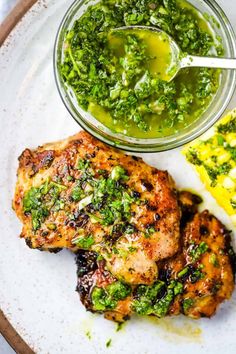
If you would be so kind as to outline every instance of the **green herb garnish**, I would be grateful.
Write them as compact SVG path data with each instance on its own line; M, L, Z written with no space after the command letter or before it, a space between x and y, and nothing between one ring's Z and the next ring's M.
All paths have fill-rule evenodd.
M183 306L184 314L187 314L189 310L194 304L194 300L189 298L190 299L184 299L183 302Z
M83 249L88 249L95 243L94 239L92 235L87 235L89 236L79 236L73 239L72 242L74 244L79 247Z
M202 242L198 245L194 244L191 245L189 252L190 257L191 255L192 262L195 262L199 260L202 254L203 255L209 249L208 245L204 242Z
M91 299L92 297L92 302L95 310L100 311L110 310L114 309L117 305L117 301L125 299L128 295L129 296L131 292L131 288L126 284L123 283L119 281L117 281L113 283L104 288L95 287L92 292Z
M33 187L28 191L25 194L23 198L23 209L26 214L31 214L32 220L32 229L35 231L40 228L41 225L45 220L53 207L57 208L62 208L63 201L59 201L60 193L66 189L66 187L60 184L53 181L46 180L41 186L37 187Z
M158 1L140 0L116 1L102 0L96 4L89 6L83 15L75 21L71 29L66 33L65 37L63 61L60 65L60 73L66 85L72 90L80 106L89 112L114 131L136 137L155 137L169 135L184 128L199 117L209 105L219 85L219 71L203 68L190 69L184 71L170 82L162 80L159 74L160 64L155 70L151 69L153 62L157 59L156 54L150 54L148 50L154 46L147 41L150 34L142 36L134 32L112 32L111 30L122 26L137 25L151 26L159 28L166 32L176 40L182 51L193 55L208 56L214 47L219 55L223 55L222 45L216 40L205 19L199 17L194 8L182 6L181 2L174 0L162 0ZM78 169L85 170L89 167L84 164ZM201 22L205 20L204 30ZM168 61L169 57L163 50Z

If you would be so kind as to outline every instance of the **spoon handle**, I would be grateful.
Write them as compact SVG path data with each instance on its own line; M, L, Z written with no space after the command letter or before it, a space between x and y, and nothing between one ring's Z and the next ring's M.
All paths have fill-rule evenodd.
M204 57L187 55L187 56L182 58L180 64L181 68L192 67L205 67L210 68L229 69L236 69L236 58L231 59L229 58L209 57Z

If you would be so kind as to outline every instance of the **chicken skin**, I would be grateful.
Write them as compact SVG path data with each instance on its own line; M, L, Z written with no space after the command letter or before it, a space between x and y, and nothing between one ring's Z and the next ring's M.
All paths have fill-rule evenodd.
M84 305L90 311L103 313L107 319L119 322L123 322L134 313L142 315L153 315L159 317L170 315L177 315L181 313L191 318L210 317L214 315L220 303L230 298L234 289L235 255L230 243L231 236L222 223L207 211L200 213L196 212L196 205L185 205L185 213L182 218L184 224L180 241L182 246L177 254L169 259L158 263L159 275L154 284L148 285L129 286L116 280L107 269L105 261L97 257L96 253L88 253L84 251L79 251L76 257L78 280L77 290ZM193 210L195 214L188 220ZM182 195L180 199L184 200Z
M75 251L80 249L93 251L101 255L106 262L106 266L112 275L120 281L130 284L152 284L158 276L158 269L157 262L172 256L178 251L180 232L180 209L173 181L167 172L158 170L146 164L139 158L126 155L116 149L107 146L85 132L80 132L74 136L60 142L43 145L35 150L26 149L19 158L18 176L13 204L13 208L23 224L21 236L31 248L43 250L56 251L65 248Z

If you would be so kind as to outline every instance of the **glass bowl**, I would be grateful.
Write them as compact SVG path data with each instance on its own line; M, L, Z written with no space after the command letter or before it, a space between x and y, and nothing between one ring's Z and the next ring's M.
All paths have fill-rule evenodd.
M221 74L221 79L219 87L211 103L204 113L194 122L177 133L166 137L145 139L131 137L112 131L79 106L72 90L65 85L60 75L59 66L63 58L63 45L64 37L68 29L72 27L75 20L77 19L86 11L87 7L98 2L98 0L76 0L67 11L59 27L55 42L54 53L54 70L56 82L60 95L65 105L69 112L82 128L87 131L100 140L113 146L116 146L127 151L140 152L156 152L163 151L175 148L185 144L202 134L214 124L222 115L230 101L234 92L236 81L236 71L228 70L223 70ZM236 58L236 40L234 32L230 23L227 17L219 5L213 0L189 0L187 1L200 11L203 15L207 15L207 18L213 19L213 24L217 22L218 26L214 26L214 32L222 38L222 44L225 51L224 56L230 58Z

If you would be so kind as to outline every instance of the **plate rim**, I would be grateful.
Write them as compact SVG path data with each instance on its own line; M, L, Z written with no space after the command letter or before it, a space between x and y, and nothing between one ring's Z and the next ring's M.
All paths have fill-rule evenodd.
M38 0L18 0L16 4L4 20L0 25L0 47L1 47L11 32L17 24L23 17L28 11Z
M0 308L0 332L1 334L16 353L23 354L35 354L35 353L31 348L24 340L16 330L11 324Z
M18 23L28 11L38 0L19 0L4 20L0 25L0 49L11 32ZM16 353L23 354L34 354L35 352L25 341L12 325L2 310L0 308L0 332L1 334Z
M34 4L42 2L40 0L18 0L16 4L7 16L0 25L0 49L4 45L9 36L16 26L22 19L31 8ZM13 350L17 353L22 354L36 354L36 352L23 338L17 331L13 326L8 318L7 314L3 312L0 307L0 333Z

